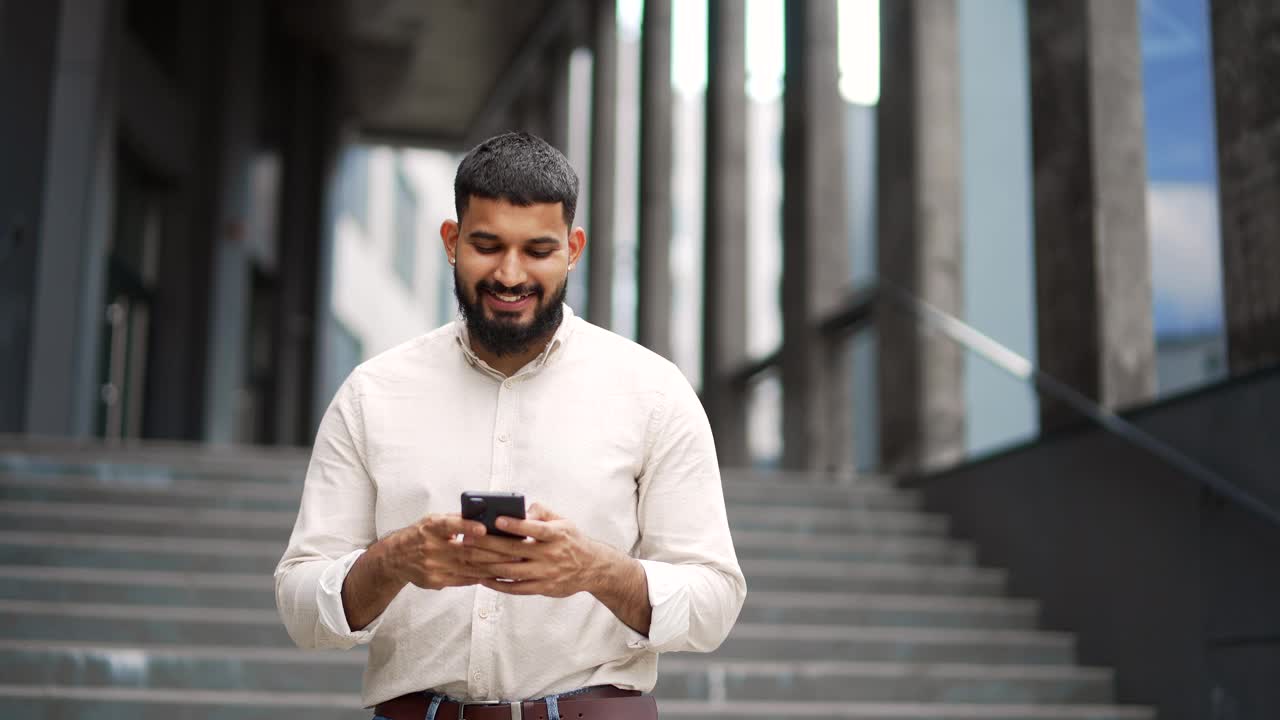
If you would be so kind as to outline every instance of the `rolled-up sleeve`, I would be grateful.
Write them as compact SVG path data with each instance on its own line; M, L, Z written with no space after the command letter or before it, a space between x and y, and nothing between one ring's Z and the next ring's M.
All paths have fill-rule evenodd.
M341 602L342 581L362 551L376 539L374 518L376 494L364 460L362 416L352 377L343 385L328 408L320 425L307 471L299 512L289 543L274 573L277 608L288 632L297 645L304 648L347 648L370 640L378 621L358 632L349 629Z
M652 419L650 448L639 481L639 516L641 536L636 555L645 570L652 613L648 638L637 636L629 645L655 652L681 651L712 652L727 636L737 618L746 595L746 582L738 563L731 538L712 433L703 408L686 380L672 367L673 377Z

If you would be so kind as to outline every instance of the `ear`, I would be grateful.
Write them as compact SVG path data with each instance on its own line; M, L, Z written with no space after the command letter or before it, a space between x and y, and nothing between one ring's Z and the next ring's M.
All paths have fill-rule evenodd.
M440 233L443 245L447 256L447 260L451 262L456 258L457 246L460 229L458 222L451 219L445 219L440 228Z
M569 253L569 265L576 265L580 258L587 244L587 240L585 230L580 226L574 228L570 233L568 241Z

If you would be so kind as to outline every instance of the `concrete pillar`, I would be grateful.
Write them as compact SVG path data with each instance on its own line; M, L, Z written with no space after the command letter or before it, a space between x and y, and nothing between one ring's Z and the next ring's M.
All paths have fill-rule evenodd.
M617 132L618 48L616 3L611 0L597 0L592 5L594 10L592 34L592 81L590 143L590 185L587 195L590 204L587 255L588 290L587 319L602 328L612 327L614 247L615 193Z
M1269 0L1237 0L1210 3L1217 125L1224 306L1229 368L1233 375L1280 362L1280 243L1280 172L1276 167L1280 154L1280 104L1276 99L1276 78L1280 72L1280 56L1276 43L1280 30L1280 6Z
M219 160L218 218L213 243L214 263L211 280L213 301L210 305L208 356L206 368L204 439L215 443L229 443L245 437L237 422L242 414L239 400L247 382L246 343L249 331L252 249L247 245L251 206L251 165L258 141L260 49L262 45L262 12L256 3L240 1L224 4L227 52L221 78L220 133L222 151Z
M671 358L671 309L670 238L672 230L672 203L671 199L673 123L673 97L671 85L671 0L647 0L644 4L641 45L640 139L638 277L638 342L661 355Z
M325 192L336 154L338 135L336 108L336 74L322 58L299 47L287 74L289 87L284 114L289 131L285 134L280 232L280 265L278 314L276 320L277 348L273 426L275 444L303 444L311 442L315 431L311 406L313 401L314 337L325 318L316 305Z
M1112 409L1133 405L1153 395L1156 385L1146 193L1145 147L1138 0L1040 0L1027 5L1031 83L1038 357L1043 370ZM1042 397L1041 426L1046 430L1075 420L1075 415L1063 405Z
M547 78L545 102L547 119L547 134L544 138L568 157L570 153L569 130L569 95L570 75L569 60L574 46L567 35L553 44L545 56Z
M37 261L43 242L43 211L46 188L46 156L50 135L50 108L54 90L61 3L12 3L0 5L0 94L6 106L0 114L0 218L0 375L6 379L0 383L0 432L23 432L27 427L30 401L40 402L40 397L29 398L33 337L33 308L37 291Z
M963 316L963 276L962 145L957 10L954 0L905 0L881 5L881 96L877 111L878 145L878 267L882 280L953 315ZM945 465L961 457L965 447L964 350L945 338L925 330L919 320L890 298L880 306L877 320L881 467L894 472L909 472Z
M708 83L706 101L705 239L702 372L702 398L711 422L721 464L744 466L748 463L745 397L729 383L729 374L746 360L747 255L745 246L747 203L747 103L745 93L745 7L741 0L710 0L708 7Z
M785 7L786 76L783 103L783 267L782 290L783 335L782 360L784 465L799 469L844 469L852 466L852 443L850 379L841 348L827 348L816 328L819 317L838 303L849 277L844 165L844 102L838 91L837 38L837 3L833 0L788 0Z

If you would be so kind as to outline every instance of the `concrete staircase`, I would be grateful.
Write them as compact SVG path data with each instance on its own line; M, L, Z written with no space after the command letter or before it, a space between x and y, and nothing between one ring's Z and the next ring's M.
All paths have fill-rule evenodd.
M160 446L107 451L98 447L0 439L0 496L0 717L273 720L296 717L316 720L369 718L357 700L364 652L303 652L292 647L274 611L271 574L292 524L306 458L297 452ZM679 654L663 656L657 692L664 720L753 717L869 720L989 718L1012 720L1137 720L1155 717L1150 709L1114 706L1111 671L1074 665L1072 636L1035 630L1036 603L1004 595L1004 572L975 567L973 546L947 538L947 519L918 511L918 499L882 478L866 477L842 484L802 475L729 471L724 476L735 538L751 590L738 625L721 650L710 656Z

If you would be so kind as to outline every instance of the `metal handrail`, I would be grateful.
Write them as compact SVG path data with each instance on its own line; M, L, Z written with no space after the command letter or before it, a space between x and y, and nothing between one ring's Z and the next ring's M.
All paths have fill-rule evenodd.
M978 355L998 368L1031 385L1038 391L1059 401L1128 443L1148 453L1187 476L1280 528L1280 512L1250 492L1176 448L1152 435L1063 382L1039 369L1033 362L956 317L930 304L890 282L881 280L877 286L860 289L839 309L819 322L820 332L830 341L859 330L871 320L881 299L886 299L907 310L921 323ZM778 363L780 351L746 365L733 375L736 381L746 383L753 376Z

